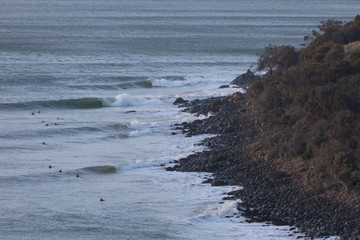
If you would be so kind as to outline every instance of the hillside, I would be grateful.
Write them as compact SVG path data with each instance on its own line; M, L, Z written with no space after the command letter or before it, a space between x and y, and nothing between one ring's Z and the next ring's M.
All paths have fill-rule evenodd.
M360 193L360 15L353 21L345 24L331 19L319 26L321 33L315 32L305 38L310 41L304 49L297 50L290 46L268 46L259 59L258 70L268 69L268 73L265 79L254 82L248 90L248 96L255 104L261 113L261 117L269 130L266 135L264 147L267 151L266 160L271 161L281 160L288 172L295 173L301 172L304 182L315 194L333 190ZM283 162L288 160L288 164Z

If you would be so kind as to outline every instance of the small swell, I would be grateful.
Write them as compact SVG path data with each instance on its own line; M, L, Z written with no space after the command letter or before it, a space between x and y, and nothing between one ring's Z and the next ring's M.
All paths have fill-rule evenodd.
M51 108L74 109L85 109L100 108L104 106L102 99L98 98L94 98L88 97L90 98L68 99L58 100L36 101L27 102L15 103L6 103L0 104L0 109L23 109L44 108Z
M122 130L126 129L124 130L128 129L128 126L125 124L119 122L117 123L111 124L107 126L109 129L116 130Z
M152 82L148 80L143 80L145 81L140 81L133 83L135 86L140 87L147 88L151 88L153 87L153 83Z
M139 81L131 82L126 82L118 84L83 84L69 85L68 88L84 90L100 89L103 90L112 90L116 89L121 90L119 89L139 88L152 88L152 82L148 80L143 80Z
M83 170L99 174L107 174L116 173L117 170L115 166L111 165L104 165L100 166L95 166L83 168Z

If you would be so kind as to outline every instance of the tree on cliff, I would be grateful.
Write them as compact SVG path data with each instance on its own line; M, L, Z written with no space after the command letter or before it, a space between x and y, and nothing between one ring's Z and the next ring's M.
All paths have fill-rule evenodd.
M271 73L274 69L278 68L283 69L287 69L291 66L295 65L296 64L298 59L298 55L294 47L290 46L276 46L268 45L260 55L258 61L258 65L257 70L260 71L265 70Z

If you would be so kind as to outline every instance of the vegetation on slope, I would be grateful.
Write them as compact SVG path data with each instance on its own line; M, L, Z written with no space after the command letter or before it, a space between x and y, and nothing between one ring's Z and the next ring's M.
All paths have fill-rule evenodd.
M267 70L268 72L264 79L255 81L248 89L248 95L256 104L262 116L271 130L266 136L267 160L282 159L297 162L301 162L303 171L307 173L304 179L307 184L313 186L313 191L317 193L341 186L347 190L360 193L360 17L358 14L354 20L345 24L339 21L331 20L325 21L319 26L320 32L313 31L312 35L305 37L307 46L297 51L293 46L268 46L261 55L258 62L258 70ZM294 165L294 169L299 170Z

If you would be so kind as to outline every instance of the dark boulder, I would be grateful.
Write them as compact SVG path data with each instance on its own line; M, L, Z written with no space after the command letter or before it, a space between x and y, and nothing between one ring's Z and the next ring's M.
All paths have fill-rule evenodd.
M135 113L137 111L133 110L129 110L131 111L127 111L124 113Z
M175 105L188 103L189 101L188 100L184 100L184 99L180 97L176 99L173 103Z
M218 88L220 89L225 88L229 88L231 86L227 85L222 85Z
M252 71L248 70L246 73L242 74L232 81L230 84L236 85L242 87L247 87L253 82L256 80L260 80L262 78L259 76L254 74Z

